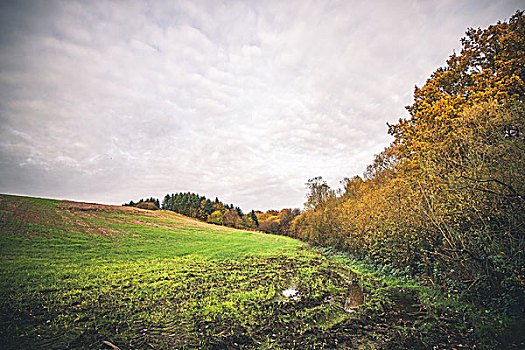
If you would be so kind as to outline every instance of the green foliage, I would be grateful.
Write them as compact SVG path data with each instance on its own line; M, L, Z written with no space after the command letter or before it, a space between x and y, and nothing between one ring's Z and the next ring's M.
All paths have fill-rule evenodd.
M223 224L222 220L223 214L223 212L219 210L216 210L209 215L208 218L207 222L212 224L221 225Z
M253 226L251 227L257 227L259 226L259 222L257 216L254 211L253 209L248 216L250 216L248 217L252 220Z

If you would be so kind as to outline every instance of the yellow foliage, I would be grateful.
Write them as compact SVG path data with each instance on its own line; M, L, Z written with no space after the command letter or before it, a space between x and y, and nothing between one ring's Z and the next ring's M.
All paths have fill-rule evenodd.
M318 196L318 200L292 222L292 231L294 236L325 246L332 246L402 268L410 267L431 278L437 283L467 283L494 288L523 288L525 257L525 209L525 118L525 34L525 17L518 11L507 23L499 23L484 30L468 30L461 54L451 56L445 68L440 68L429 78L424 86L414 90L414 103L407 108L411 116L389 127L389 133L395 137L394 142L376 157L363 178L344 179L345 192L340 196ZM333 193L326 187L324 193Z

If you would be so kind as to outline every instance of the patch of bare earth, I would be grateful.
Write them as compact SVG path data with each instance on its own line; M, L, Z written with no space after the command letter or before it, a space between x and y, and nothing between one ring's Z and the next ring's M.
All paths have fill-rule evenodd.
M108 206L86 203L82 203L66 201L59 202L56 206L35 202L27 198L23 198L0 196L0 232L4 233L24 235L30 238L40 235L46 235L53 231L78 232L87 234L104 236L112 239L120 237L127 233L99 225L89 220L97 217L100 212L116 212L120 208L116 206Z
M219 225L210 224L199 220L198 219L190 218L174 212L168 211L162 210L164 211L160 211L161 215L164 217L177 220L178 221L186 226L190 226L202 228L212 229L217 231L221 231L230 232L236 230L235 228Z
M116 206L112 205L105 205L92 203L78 202L66 201L62 201L56 206L62 210L66 210L72 212L78 212L91 213L96 212L117 213L124 213L127 207Z
M177 220L177 222L161 224L146 222L138 218L146 216L148 217L166 219L173 221L170 217L156 211L141 209L133 207L106 205L79 202L63 201L58 206L59 209L74 214L77 225L84 225L79 219L82 218L100 218L100 214L103 213L111 214L113 216L105 217L104 221L115 224L123 224L130 223L145 226L172 230L180 228L182 220ZM130 234L123 231L119 231L111 230L115 233Z
M69 231L72 232L79 232L94 235L99 235L107 237L112 240L119 238L125 235L130 235L126 231L107 228L92 222L92 219L103 220L109 223L121 223L125 221L109 217L101 217L101 214L113 214L117 215L122 214L126 215L127 211L125 207L110 205L105 205L90 203L66 201L62 201L56 206L64 221L68 223Z
M41 207L21 198L0 196L0 231L4 233L25 235L32 239L35 234L39 234L46 229L59 226L61 223L60 217L46 207Z

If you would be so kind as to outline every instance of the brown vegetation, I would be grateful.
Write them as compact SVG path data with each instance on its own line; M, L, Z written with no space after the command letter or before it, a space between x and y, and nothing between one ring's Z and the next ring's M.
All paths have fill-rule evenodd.
M159 209L154 203L150 202L142 202L137 204L134 206L141 209L152 210L159 210Z

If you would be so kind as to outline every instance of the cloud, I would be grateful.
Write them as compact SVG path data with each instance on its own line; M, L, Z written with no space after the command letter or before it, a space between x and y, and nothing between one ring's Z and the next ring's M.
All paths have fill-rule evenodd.
M439 1L370 1L205 1L136 1L97 1L3 2L0 9L0 192L94 201L115 204L152 195L160 197L169 192L190 191L232 202L246 210L302 206L305 194L304 185L307 179L321 174L335 187L343 177L359 174L390 141L385 124L406 115L404 106L410 104L414 84L420 85L449 56L468 26L483 27L510 16L518 7L518 1Z

